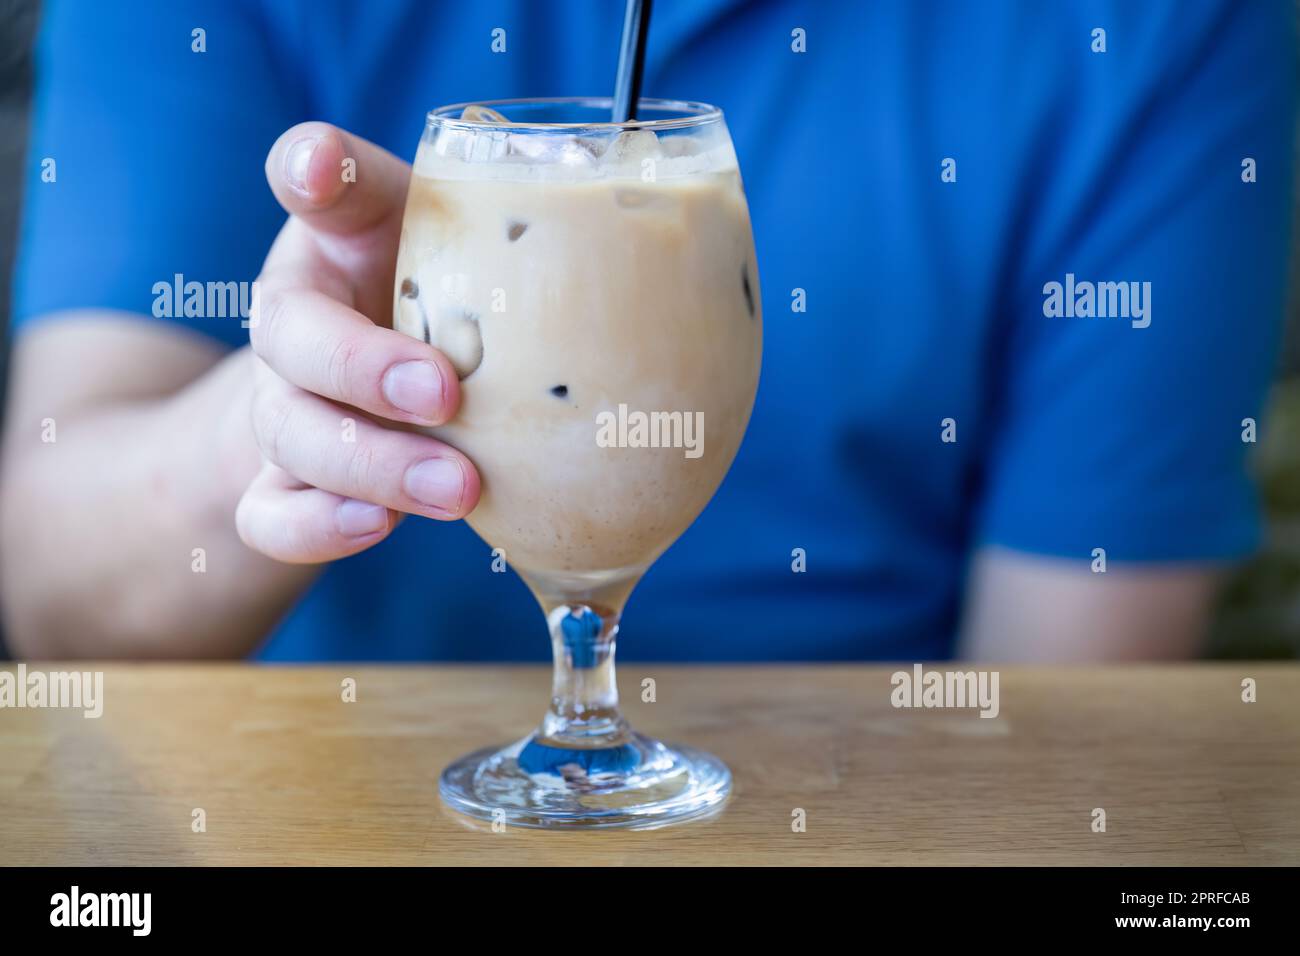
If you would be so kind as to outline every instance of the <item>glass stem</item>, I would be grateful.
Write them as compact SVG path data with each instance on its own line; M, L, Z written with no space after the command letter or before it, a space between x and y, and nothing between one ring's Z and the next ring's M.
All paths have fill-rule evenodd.
M628 740L630 729L620 710L615 675L615 650L620 614L619 610L577 603L556 605L547 609L547 618L552 640L554 666L551 704L539 730L543 743L558 747L589 749L620 746Z

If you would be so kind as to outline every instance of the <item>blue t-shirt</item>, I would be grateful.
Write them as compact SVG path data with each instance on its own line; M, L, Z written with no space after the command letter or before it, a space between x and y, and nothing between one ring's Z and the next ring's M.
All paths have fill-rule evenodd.
M1242 419L1258 417L1275 357L1282 309L1292 173L1293 27L1289 0L1161 0L1073 3L664 0L654 9L644 95L709 101L725 109L751 203L766 324L762 379L749 433L729 475L705 513L645 576L625 614L620 652L633 659L930 659L950 654L969 555L989 543L1087 564L1100 546L1112 563L1231 559L1257 544L1257 504L1247 477ZM15 310L20 325L59 309L102 306L150 315L157 281L251 281L284 218L264 182L263 157L280 132L300 120L326 119L410 159L430 107L507 96L607 95L613 82L623 4L612 1L301 0L95 4L49 1L42 32ZM490 549L464 524L409 518L381 546L330 566L259 651L265 659L545 659L550 647L540 611L515 575L493 572ZM237 319L146 319L187 325L234 347L247 341ZM1099 282L1093 304L1121 317L1085 317L1083 285ZM57 181L42 182L43 158L56 159ZM1060 282L1059 317L1044 288Z

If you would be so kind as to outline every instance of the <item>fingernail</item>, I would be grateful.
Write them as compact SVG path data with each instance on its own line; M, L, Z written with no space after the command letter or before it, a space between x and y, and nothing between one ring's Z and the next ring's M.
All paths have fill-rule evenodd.
M443 409L443 386L441 373L434 363L426 361L407 361L391 367L384 376L381 389L387 401L397 408L430 421L438 420Z
M383 506L355 499L346 499L336 508L336 524L339 532L346 537L353 538L361 537L379 532L387 528L388 518L387 509Z
M284 162L284 174L287 181L292 188L304 194L309 194L307 180L310 163L316 147L320 141L320 137L308 137L297 141L290 146L286 154Z
M408 495L427 506L451 513L459 511L464 488L465 477L460 463L455 458L433 458L415 464L406 471L404 479L404 489Z

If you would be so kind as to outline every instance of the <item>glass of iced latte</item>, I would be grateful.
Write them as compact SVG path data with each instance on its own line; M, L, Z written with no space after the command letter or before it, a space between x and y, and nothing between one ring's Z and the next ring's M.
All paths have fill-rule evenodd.
M431 112L415 159L395 281L394 326L444 351L461 377L462 404L457 418L431 433L463 450L481 471L483 496L468 523L525 581L545 612L553 646L554 676L550 706L537 730L511 745L471 753L444 770L439 790L449 806L472 817L534 827L656 826L705 814L727 798L731 774L720 760L699 750L652 740L631 730L619 709L614 672L615 640L624 603L645 571L694 521L719 486L740 445L756 394L762 341L758 276L748 212L733 147L720 110L700 103L641 100L638 120L611 124L609 99L505 101L447 107Z

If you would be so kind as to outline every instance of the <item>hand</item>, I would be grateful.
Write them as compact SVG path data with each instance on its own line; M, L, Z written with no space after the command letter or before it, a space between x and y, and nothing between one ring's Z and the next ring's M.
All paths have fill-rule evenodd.
M433 346L390 329L395 265L410 166L377 147L323 123L304 123L285 132L270 150L265 169L273 192L290 217L271 248L259 279L259 308L249 323L256 368L251 424L265 463L243 495L237 510L237 529L245 544L278 560L294 563L324 562L356 553L387 537L402 511L449 521L471 512L479 497L479 477L472 463L459 451L411 428L441 424L454 416L460 400L458 376L449 360ZM355 181L344 181L344 159L355 160ZM354 420L355 438L349 442L347 419Z

